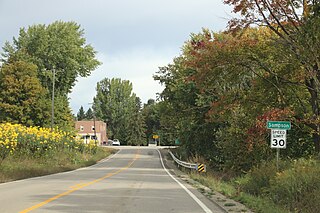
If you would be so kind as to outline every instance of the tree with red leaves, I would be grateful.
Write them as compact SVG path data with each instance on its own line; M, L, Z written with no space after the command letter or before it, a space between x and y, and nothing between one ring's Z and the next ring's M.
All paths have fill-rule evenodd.
M320 117L320 60L320 36L319 38L320 31L319 27L320 21L320 3L316 0L230 0L225 0L224 3L234 6L233 12L238 13L242 16L229 21L229 28L232 32L241 29L246 28L255 24L260 26L262 25L267 26L280 38L281 44L287 48L287 55L298 60L304 69L302 76L304 79L304 85L309 93L309 103L312 109L312 115L310 116L308 125L313 129L313 138L315 146L317 152L320 152L320 122L318 122Z

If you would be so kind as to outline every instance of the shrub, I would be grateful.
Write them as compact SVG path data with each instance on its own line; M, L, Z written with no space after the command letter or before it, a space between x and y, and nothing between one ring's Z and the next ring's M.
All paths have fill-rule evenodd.
M244 191L254 195L260 195L268 193L268 189L270 186L270 181L275 177L277 170L276 166L274 162L270 162L266 163L264 162L258 167L254 167L250 172L243 176L235 179L234 182L237 187L240 191Z
M275 160L267 162L262 162L259 166L255 167L252 168L247 174L237 178L233 181L236 186L240 191L244 191L251 194L256 195L266 195L270 194L270 191L271 183L275 178L278 174ZM281 160L279 163L279 171L284 171L288 169L292 168L292 161L288 160Z
M270 195L274 202L282 205L287 207L290 211L307 212L317 212L320 208L319 197L320 199L320 166L319 161L311 159L305 160L306 159L301 159L294 162L292 168L279 172L271 183L270 190Z
M0 126L0 162L6 158L10 155L25 155L33 157L41 157L62 151L74 152L78 152L82 153L85 152L94 154L97 150L97 146L93 141L88 144L84 144L79 140L77 140L72 132L65 132L55 128L52 132L50 128L32 127L26 127L18 124L2 123Z

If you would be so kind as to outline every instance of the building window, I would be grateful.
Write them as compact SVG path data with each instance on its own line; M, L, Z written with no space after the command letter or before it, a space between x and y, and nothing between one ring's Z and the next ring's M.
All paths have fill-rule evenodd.
M96 130L95 129L94 125L93 127L92 125L92 131Z
M80 126L80 131L84 131L84 127L82 126Z

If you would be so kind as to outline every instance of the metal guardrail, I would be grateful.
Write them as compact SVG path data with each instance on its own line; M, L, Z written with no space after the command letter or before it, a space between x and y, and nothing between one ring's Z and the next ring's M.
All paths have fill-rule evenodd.
M174 156L174 155L170 150L169 152L174 161L179 165L183 166L183 167L197 170L198 168L198 164L185 162L180 160Z

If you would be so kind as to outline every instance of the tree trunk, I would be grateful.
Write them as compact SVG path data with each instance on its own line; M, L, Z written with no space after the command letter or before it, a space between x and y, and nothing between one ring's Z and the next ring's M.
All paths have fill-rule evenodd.
M313 140L315 148L315 151L318 153L320 153L320 136L318 132L317 132L313 134ZM320 125L317 125L318 130L320 127Z
M317 85L316 80L312 78L306 80L306 85L310 94L310 99L309 101L311 105L312 109L313 117L311 122L313 122L311 125L313 130L314 130L313 136L313 140L315 148L316 153L320 153L320 125L317 121L319 117L319 97ZM317 73L320 73L316 71L314 71ZM318 74L317 77L319 78Z

